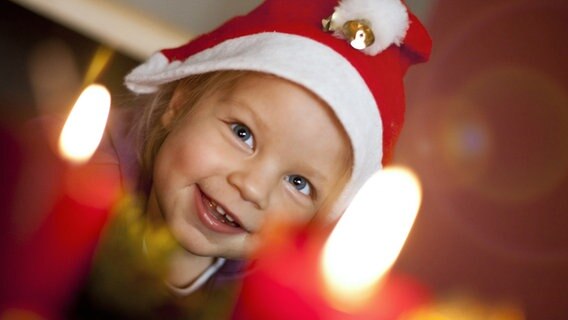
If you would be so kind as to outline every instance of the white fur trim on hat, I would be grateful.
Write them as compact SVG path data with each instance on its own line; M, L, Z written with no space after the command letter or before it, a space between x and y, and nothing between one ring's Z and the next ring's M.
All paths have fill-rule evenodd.
M333 218L338 218L356 192L371 174L381 168L382 152L382 124L378 107L370 90L355 68L343 57L332 49L316 41L297 35L273 32L249 35L225 41L213 47L192 55L184 61L169 62L163 54L157 53L145 63L132 71L125 79L127 87L138 93L150 93L156 91L159 86L191 75L222 70L248 70L273 74L299 84L316 94L331 107L350 138L354 155L354 162L351 178L333 210ZM377 137L370 141L368 137Z

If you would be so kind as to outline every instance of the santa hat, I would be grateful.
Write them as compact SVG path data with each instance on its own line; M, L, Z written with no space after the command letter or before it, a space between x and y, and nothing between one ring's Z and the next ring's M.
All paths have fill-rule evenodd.
M343 126L351 142L354 158L351 178L333 210L332 218L338 218L348 202L371 174L380 169L390 158L403 123L405 107L403 77L409 65L429 59L431 40L422 25L401 0L267 0L247 15L234 18L210 33L201 36L177 48L165 49L152 55L147 61L133 70L125 79L127 87L137 93L153 93L159 86L191 75L222 70L248 70L273 74L299 84L313 92L329 105Z

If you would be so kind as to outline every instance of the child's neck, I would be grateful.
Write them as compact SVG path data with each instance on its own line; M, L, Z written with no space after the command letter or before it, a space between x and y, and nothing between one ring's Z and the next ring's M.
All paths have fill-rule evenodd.
M188 252L182 248L179 248L174 251L170 258L166 280L171 286L179 288L184 288L190 285L213 263L214 257L208 257L198 256Z
M168 256L168 260L166 264L166 273L164 279L169 285L179 288L185 288L192 284L214 261L213 257L202 256L196 255L186 250L174 242L172 251ZM146 212L148 230L157 230L165 227L165 222L157 207L155 199L152 199L154 193L150 193L150 198L147 205ZM149 256L163 256L152 251L161 249L152 245L151 241L145 239L146 243L144 244Z

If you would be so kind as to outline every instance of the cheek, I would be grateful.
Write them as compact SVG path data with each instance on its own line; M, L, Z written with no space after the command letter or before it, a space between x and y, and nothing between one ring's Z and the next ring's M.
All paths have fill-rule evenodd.
M291 202L287 202L278 207L282 208L275 211L271 214L269 214L269 225L286 225L303 226L308 224L312 220L316 213L316 210L309 210L305 208L302 208L296 204Z
M179 175L186 178L197 179L210 175L223 168L229 156L226 151L227 149L224 145L217 132L196 127L195 130L180 131L172 134L165 140L159 154L160 156L158 160L164 160L155 163L162 168L159 172L163 175Z
M299 211L292 215L291 219L292 219L298 224L305 225L309 223L314 217L317 211L313 210L302 210L304 211Z

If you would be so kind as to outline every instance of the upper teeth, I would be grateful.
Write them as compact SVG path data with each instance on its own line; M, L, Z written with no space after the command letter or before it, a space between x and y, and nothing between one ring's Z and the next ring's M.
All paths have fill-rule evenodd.
M211 200L210 199L209 204L210 207L215 209L218 213L222 215L226 215L226 211L220 206L216 204L216 203Z
M226 213L224 209L220 206L217 205L216 208L217 211L221 214L225 215Z
M213 201L211 200L209 200L209 207L213 209L218 213L223 216L223 218L232 223L235 223L235 221L233 217L227 214L227 213L224 209L224 208L218 205Z

